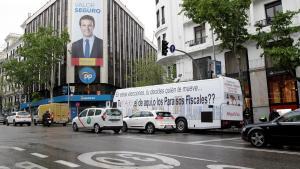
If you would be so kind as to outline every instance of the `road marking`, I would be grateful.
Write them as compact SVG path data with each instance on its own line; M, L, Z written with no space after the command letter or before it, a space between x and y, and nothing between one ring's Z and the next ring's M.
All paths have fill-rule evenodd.
M54 161L54 162L60 164L73 168L79 167L81 166L70 162L69 162L61 160Z
M194 144L197 145L209 147L214 147L228 149L243 150L253 151L260 152L264 152L273 153L282 154L295 155L299 155L300 157L300 152L291 152L287 151L273 150L264 149L254 148L237 147L231 146L214 145L203 144Z
M200 141L190 142L186 142L189 144L197 144L211 142L228 141L226 140L237 140L242 138L239 137L234 137L236 138L230 138L222 139L218 139L206 140Z
M244 150L250 151L263 152L273 153L282 154L295 155L299 155L300 157L300 152L292 152L288 151L272 150L265 149L253 148L240 147L228 146L216 145L204 144L199 143L195 144L192 144L188 142L183 142L173 141L157 139L142 138L125 136L118 136L120 137L130 139L141 140L150 141L159 142L172 143L176 144L193 145L204 146L209 147L222 148L227 149Z
M182 156L169 154L161 153L157 153L155 154L162 155L169 156L182 158L196 160L201 161L205 161L218 163L218 161L206 159L192 157Z
M31 153L31 155L41 158L47 158L49 156L41 154L37 153Z
M17 151L25 151L25 149L17 147L13 147L11 148Z
M77 158L82 162L88 165L100 168L107 169L138 169L136 168L143 169L172 169L176 167L180 166L180 162L173 158L156 154L145 153L125 151L99 151L97 152L91 152L79 155Z
M138 137L124 136L120 136L118 137L131 139L140 140L145 140L149 141L162 142L170 143L181 144L188 144L185 142L172 141L166 140L156 139L142 138Z

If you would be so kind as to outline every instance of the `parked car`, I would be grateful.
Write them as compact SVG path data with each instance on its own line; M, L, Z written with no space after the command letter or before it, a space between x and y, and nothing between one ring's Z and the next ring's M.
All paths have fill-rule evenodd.
M19 111L15 112L12 112L12 113L8 115L7 120L7 121L6 125L9 126L7 125L13 124L15 127L17 124L24 125L22 124L27 124L29 127L31 124L31 116L28 112L24 111Z
M78 131L79 129L88 130L92 130L96 133L100 133L103 130L112 130L116 133L119 133L123 126L123 117L122 113L119 109L111 108L88 108L84 110L79 114L79 118L78 116L73 119L72 122L73 131Z
M169 133L176 128L175 119L171 114L172 113L164 111L156 110L152 110L150 111L140 111L135 113L128 117L124 117L123 127L123 131L125 132L129 129L139 130L146 131L146 133L151 134L155 133L156 130L162 130L166 132L167 133Z
M298 110L291 111L269 122L262 123L249 125L245 126L242 130L242 138L246 141L250 142L253 146L258 147L262 147L268 144L294 145L300 145L300 109L296 109Z

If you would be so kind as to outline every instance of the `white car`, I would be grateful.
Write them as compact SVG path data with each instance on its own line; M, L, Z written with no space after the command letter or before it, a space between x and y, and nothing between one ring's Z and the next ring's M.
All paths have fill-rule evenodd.
M73 119L72 122L73 131L77 131L80 129L88 130L92 130L96 133L100 133L103 130L112 130L116 133L119 133L123 126L123 117L122 113L119 109L111 108L88 108L84 110L79 114L79 118L78 116Z
M156 130L162 130L166 132L167 133L169 133L176 128L175 119L171 114L170 112L163 111L157 110L153 110L151 111L140 111L135 113L130 116L123 119L124 120L123 125L123 129L122 129L125 133L128 129L143 130L147 132L145 133L151 134L155 133Z
M13 124L15 126L18 124L22 125L24 124L28 124L26 125L31 126L31 116L28 112L22 111L16 111L18 112L13 112L7 116L7 121L6 125L8 126L9 124Z

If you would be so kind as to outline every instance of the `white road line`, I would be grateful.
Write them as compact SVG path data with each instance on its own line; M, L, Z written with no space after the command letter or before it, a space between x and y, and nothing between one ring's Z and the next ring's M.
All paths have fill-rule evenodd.
M201 144L194 144L197 145L209 147L213 147L220 148L228 149L243 150L253 151L260 152L264 152L273 153L282 154L295 155L299 155L300 157L300 152L292 152L288 151L272 150L265 149L253 148L238 147L230 146L215 145Z
M11 148L17 151L25 151L25 149L17 147L13 147Z
M70 162L69 162L61 160L54 161L54 162L60 164L73 168L79 167L81 166Z
M234 137L236 138L230 138L222 139L218 139L206 140L200 141L190 142L186 142L189 144L197 144L211 142L228 141L226 140L237 140L242 138L239 137Z
M118 137L124 138L138 140L145 140L149 141L162 142L170 143L183 144L188 144L185 142L172 141L166 140L156 139L142 138L137 137L125 136L120 136Z
M182 158L196 160L201 161L205 161L218 163L218 161L206 159L192 157L182 156L169 154L161 153L155 153L159 155L169 156Z
M252 148L241 147L227 146L218 145L202 144L198 143L196 144L192 144L188 142L168 141L170 140L153 139L143 138L125 136L118 136L122 138L123 138L139 140L151 141L158 142L172 143L176 144L193 145L204 146L209 147L222 148L226 149L243 150L251 151L262 152L275 153L280 154L297 155L299 155L300 157L300 152L283 151L277 150L270 150L266 149Z
M47 158L49 156L41 154L37 153L31 153L31 155L41 158Z

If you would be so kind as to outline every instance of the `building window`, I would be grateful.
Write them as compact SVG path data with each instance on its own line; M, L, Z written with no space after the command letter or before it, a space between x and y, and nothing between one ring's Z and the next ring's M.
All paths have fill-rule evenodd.
M161 26L160 25L160 20L159 13L159 9L156 13L157 21L157 27Z
M206 35L205 28L205 24L202 24L202 25L195 27L194 30L195 40L194 38L195 44L195 45L205 43L206 41Z
M282 104L293 103L297 102L296 95L297 95L296 90L296 86L295 81L291 76L287 75L278 75L276 76L268 77L269 91L270 103L273 104Z
M161 51L161 38L159 36L157 39L158 51Z
M165 7L163 7L165 6L161 7L162 19L162 25L165 24L165 12L164 11Z
M168 66L168 77L171 79L175 79L177 76L176 64L172 64L174 65Z
M277 1L276 1L265 5L266 21L267 25L270 25L272 20L275 16L277 13L282 12L282 5L281 0Z

